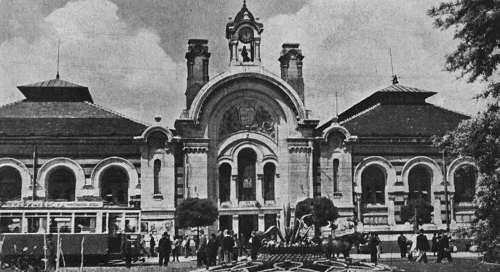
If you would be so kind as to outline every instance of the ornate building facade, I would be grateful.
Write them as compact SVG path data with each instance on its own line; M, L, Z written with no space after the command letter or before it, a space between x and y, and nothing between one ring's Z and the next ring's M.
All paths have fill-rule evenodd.
M3 200L0 215L1 226L4 231L35 232L42 228L58 231L65 225L74 233L80 224L92 231L107 233L111 221L118 223L120 229L154 234L173 230L176 206L187 197L209 198L218 206L220 217L211 229L232 229L247 236L254 229L264 230L283 221L283 207L289 204L293 207L303 199L322 196L330 198L339 209L341 220L355 223L360 230L392 233L411 230L411 226L400 218L400 210L409 200L422 198L433 204L434 210L432 222L423 227L430 229L444 229L449 222L453 228L471 222L475 208L472 202L476 188L477 170L470 158L457 158L444 167L441 151L432 144L431 136L444 134L469 117L428 103L426 99L436 93L394 83L363 100L338 116L320 125L320 121L312 119L305 105L305 86L302 71L304 55L298 43L283 44L279 60L281 76L274 75L263 68L260 50L265 26L244 6L225 28L229 47L228 71L209 79L209 53L208 40L190 39L186 55L187 69L186 109L175 123L175 129L146 125L95 105L88 89L59 79L18 87L27 99L0 107L0 196ZM446 219L445 186L449 193L450 220Z

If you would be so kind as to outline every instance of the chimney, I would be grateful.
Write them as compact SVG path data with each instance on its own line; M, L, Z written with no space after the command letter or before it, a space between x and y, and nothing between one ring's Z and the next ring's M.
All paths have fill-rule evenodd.
M192 103L201 88L209 81L208 68L209 64L209 60L211 53L208 52L208 40L200 39L190 39L188 42L188 51L185 56L187 60L187 86L185 96L186 94L186 108L190 109Z
M281 65L281 78L291 85L297 93L304 103L304 82L302 72L302 61L304 57L301 50L298 43L286 43L282 45L282 49L279 60Z

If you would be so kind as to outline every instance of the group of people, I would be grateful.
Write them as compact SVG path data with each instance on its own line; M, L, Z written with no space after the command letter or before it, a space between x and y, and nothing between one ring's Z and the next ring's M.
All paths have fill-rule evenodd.
M420 229L417 234L410 241L401 233L398 239L398 245L400 249L402 259L406 257L407 252L409 261L419 262L423 261L424 263L428 263L427 252L432 251L435 255L437 251L437 263L440 263L445 257L450 263L452 260L451 254L452 250L450 246L450 238L446 232L441 235L434 234L432 240L432 248L427 238L424 234L422 229Z
M250 240L247 241L245 237L239 237L231 231L227 230L219 230L217 234L213 233L208 238L205 234L203 230L199 230L199 239L196 243L187 236L183 239L177 235L172 242L167 232L163 233L162 237L159 242L156 248L156 241L152 235L150 239L150 248L149 253L145 248L145 240L143 236L142 248L143 252L149 257L155 257L157 251L159 259L159 266L167 266L172 254L172 261L178 260L182 248L184 249L185 257L193 256L191 248L194 244L198 267L205 265L208 267L224 263L229 263L238 260L238 257L243 255L250 248L252 260L256 260L261 245L261 241L258 235L253 231Z

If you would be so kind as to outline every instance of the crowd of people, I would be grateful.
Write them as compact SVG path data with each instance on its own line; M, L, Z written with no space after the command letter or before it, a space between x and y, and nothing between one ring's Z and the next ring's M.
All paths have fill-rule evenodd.
M432 247L423 231L422 229L410 239L408 239L401 233L398 239L398 245L400 249L401 255L402 258L406 258L408 253L408 259L413 262L421 262L428 263L427 252L431 251L435 257L437 252L437 263L440 263L445 257L450 263L452 260L451 253L453 250L450 244L450 238L447 232L436 234L438 233L434 233L432 240Z
M185 255L185 258L196 257L198 268L204 265L208 267L222 264L223 263L230 263L238 260L238 257L245 255L251 257L252 260L256 260L261 244L260 238L254 230L248 240L243 234L241 237L229 230L219 230L218 233L211 233L209 236L205 235L204 230L199 230L199 239L193 239L189 236L174 236L172 241L167 232L163 233L162 237L159 241L157 247L155 238L151 235L150 238L150 246L148 251L144 235L141 244L141 250L143 254L149 257L155 257L158 253L159 261L159 266L168 266L169 260L179 262L179 257L181 254Z

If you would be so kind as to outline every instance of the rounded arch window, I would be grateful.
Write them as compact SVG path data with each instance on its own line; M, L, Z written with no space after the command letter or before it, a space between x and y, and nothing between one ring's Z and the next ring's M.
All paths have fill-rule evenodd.
M101 198L105 200L108 204L123 205L128 203L128 198L129 178L127 172L121 167L115 166L111 166L102 172L100 181L101 187Z
M367 204L385 204L385 175L383 171L379 167L375 166L368 166L362 173L361 181L362 185L362 203Z
M454 201L458 203L459 202L472 202L474 198L476 190L477 170L474 166L470 165L463 165L454 171L454 182L455 188Z
M257 158L256 154L252 149L246 148L239 152L238 157L238 200L256 200L256 162Z
M22 184L22 178L20 172L16 168L9 166L5 166L0 168L0 200L21 200Z
M418 199L423 199L426 201L430 202L431 182L431 175L427 168L423 166L414 166L410 171L408 176L409 190L409 200Z
M275 200L275 184L276 166L272 163L266 163L264 167L263 185L264 195L264 200Z
M68 167L61 166L54 169L49 173L48 178L48 189L47 187L48 194L48 198L52 200L56 200L75 201L76 179L74 172Z
M226 163L223 163L223 164L219 166L219 197L221 202L230 201L230 190L231 170L232 170L230 165Z

